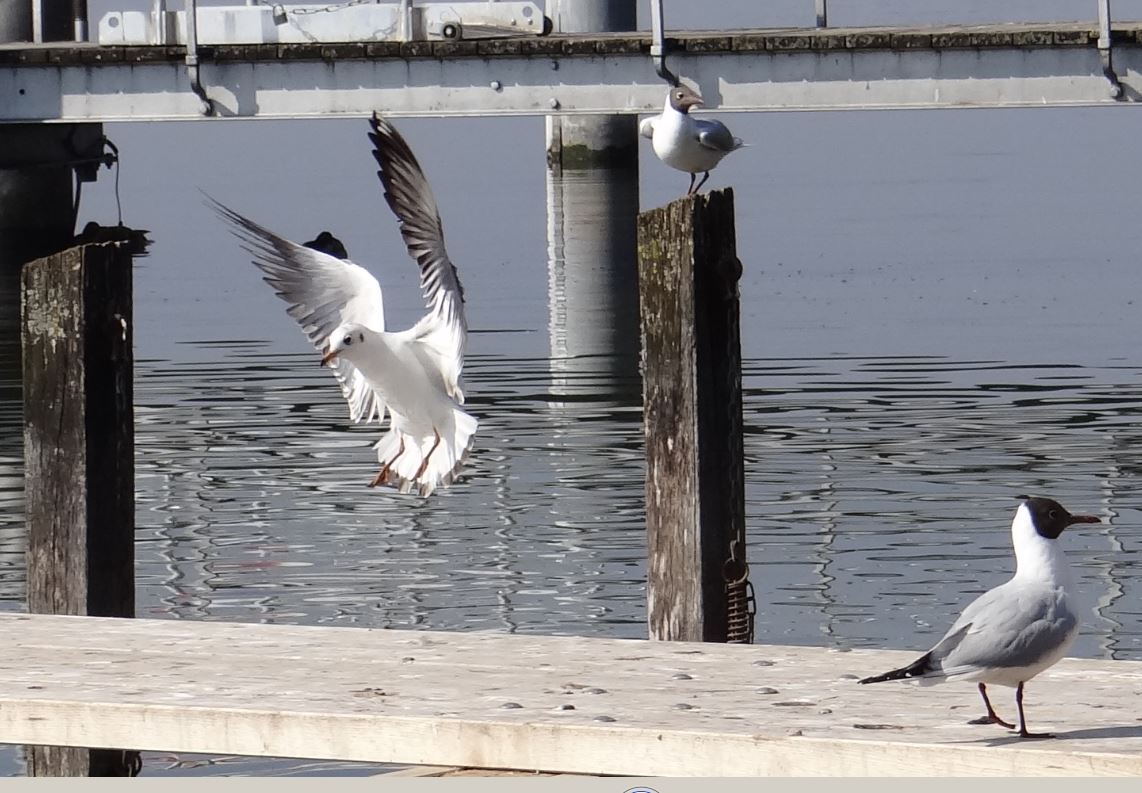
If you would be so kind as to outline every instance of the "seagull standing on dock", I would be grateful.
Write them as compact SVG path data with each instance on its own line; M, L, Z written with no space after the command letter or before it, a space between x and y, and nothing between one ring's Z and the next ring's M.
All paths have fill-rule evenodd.
M1071 578L1064 554L1056 539L1071 524L1101 522L1093 515L1072 515L1055 500L1039 497L1018 496L1021 500L1011 527L1017 570L1009 581L981 595L966 608L945 635L929 652L905 667L858 681L863 684L904 679L918 679L922 685L952 680L977 681L986 709L986 715L970 722L974 724L998 724L1012 730L1014 725L1001 719L993 709L985 690L988 683L1015 688L1020 738L1052 737L1027 731L1023 707L1023 684L1061 659L1078 633L1078 618L1074 610Z
M651 139L654 151L661 160L673 168L690 173L690 185L686 195L696 194L709 177L709 172L728 154L745 145L740 138L734 137L722 122L710 119L696 119L688 113L693 106L704 106L702 96L683 84L669 89L662 114L642 121L640 125L640 135ZM697 173L705 173L696 188L694 183Z
M423 496L452 483L471 447L478 420L463 410L464 396L461 374L467 333L462 286L445 249L438 209L423 171L405 140L390 124L373 113L370 134L386 200L396 216L409 254L419 265L421 287L429 312L407 331L386 332L381 286L368 271L346 259L344 246L327 231L303 246L285 239L211 199L214 208L226 219L280 298L290 305L288 311L322 355L321 363L333 369L349 407L352 422L382 421L388 409L391 426L375 446L382 467L370 487L393 481L404 494L414 488Z

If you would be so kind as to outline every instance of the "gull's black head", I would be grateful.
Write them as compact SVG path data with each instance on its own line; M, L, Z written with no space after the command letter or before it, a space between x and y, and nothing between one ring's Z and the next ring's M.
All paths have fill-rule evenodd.
M684 114L688 113L689 109L693 106L700 106L704 104L702 97L695 91L687 86L681 84L670 89L669 95L669 101L672 108Z
M1068 526L1078 523L1099 523L1101 519L1092 515L1076 515L1072 514L1056 501L1045 497L1034 497L1022 495L1017 497L1023 501L1028 510L1037 533L1045 538L1056 539Z
M307 242L303 243L304 246L327 254L346 261L349 258L345 247L342 242L328 231L323 231L318 234L316 238Z

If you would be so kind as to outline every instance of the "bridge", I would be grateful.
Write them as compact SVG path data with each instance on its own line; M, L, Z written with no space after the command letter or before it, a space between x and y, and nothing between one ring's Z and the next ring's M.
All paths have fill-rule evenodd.
M174 43L8 43L0 47L0 123L85 122L361 116L380 108L389 116L636 114L658 112L663 99L662 56L673 72L696 84L710 107L722 111L748 111L1113 105L1135 103L1142 93L1142 22L1111 23L1108 11L1090 22L910 28L806 28L696 32L670 31L515 36L496 38L363 39L349 28L314 41L208 42L191 39Z

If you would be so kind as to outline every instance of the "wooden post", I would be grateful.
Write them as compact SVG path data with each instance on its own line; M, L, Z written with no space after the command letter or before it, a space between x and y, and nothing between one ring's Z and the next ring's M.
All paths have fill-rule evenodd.
M127 252L109 244L72 248L26 264L22 273L23 367L28 609L35 613L134 617L134 511L132 337L132 258ZM122 776L137 771L137 752L56 747L28 747L27 762L29 776Z
M648 619L651 639L726 642L728 627L727 579L745 575L744 487L738 282L742 271L736 253L732 189L726 189L676 200L668 206L639 214L638 237L647 468L646 503L648 534Z

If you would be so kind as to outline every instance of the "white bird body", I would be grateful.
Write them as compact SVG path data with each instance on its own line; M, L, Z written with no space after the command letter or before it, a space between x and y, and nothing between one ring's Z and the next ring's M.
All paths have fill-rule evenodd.
M1015 688L1051 666L1063 657L1078 634L1078 617L1072 607L1072 580L1063 550L1056 541L1038 535L1027 505L1020 505L1013 520L1011 532L1017 563L1016 572L1009 581L984 593L966 607L957 620L931 652L930 670L917 678L922 684L951 680L977 681Z
M656 117L645 119L640 123L640 135L650 138L655 155L670 167L691 174L691 188L689 192L693 192L694 176L699 173L706 174L698 188L705 182L709 172L727 155L745 145L740 138L734 137L722 122L712 119L699 119L690 115L689 108L702 104L702 98L686 86L676 86L668 92L662 113Z
M444 374L447 364L425 340L419 323L411 329L397 332L373 332L368 329L358 329L365 341L347 348L342 341L339 358L352 363L372 389L389 408L392 428L374 445L381 463L391 462L388 470L401 481L411 485L421 479L422 494L428 495L427 482L449 484L470 445L478 422L461 408L463 393L446 382ZM418 475L418 470L427 458L427 467Z
M1013 727L997 717L986 695L986 683L1015 688L1022 737L1034 737L1026 731L1022 704L1023 684L1062 659L1079 632L1079 620L1073 605L1073 583L1065 555L1056 538L1070 524L1100 522L1096 516L1072 515L1052 499L1023 497L1010 527L1017 568L1011 580L982 594L967 606L941 640L927 653L908 666L859 681L863 684L910 678L924 685L952 680L977 681L987 709L987 716L977 721Z
M290 304L288 310L337 377L354 422L382 421L388 411L390 428L375 445L382 467L372 486L395 479L402 493L417 489L422 496L430 495L438 486L451 484L471 447L478 421L463 409L464 395L461 375L467 334L462 287L445 249L440 218L426 178L404 139L385 121L373 116L371 137L387 202L399 221L404 242L421 269L421 286L429 311L410 329L394 332L385 331L382 287L366 269L330 254L328 244L297 245L214 201L214 208L229 222L279 297Z

